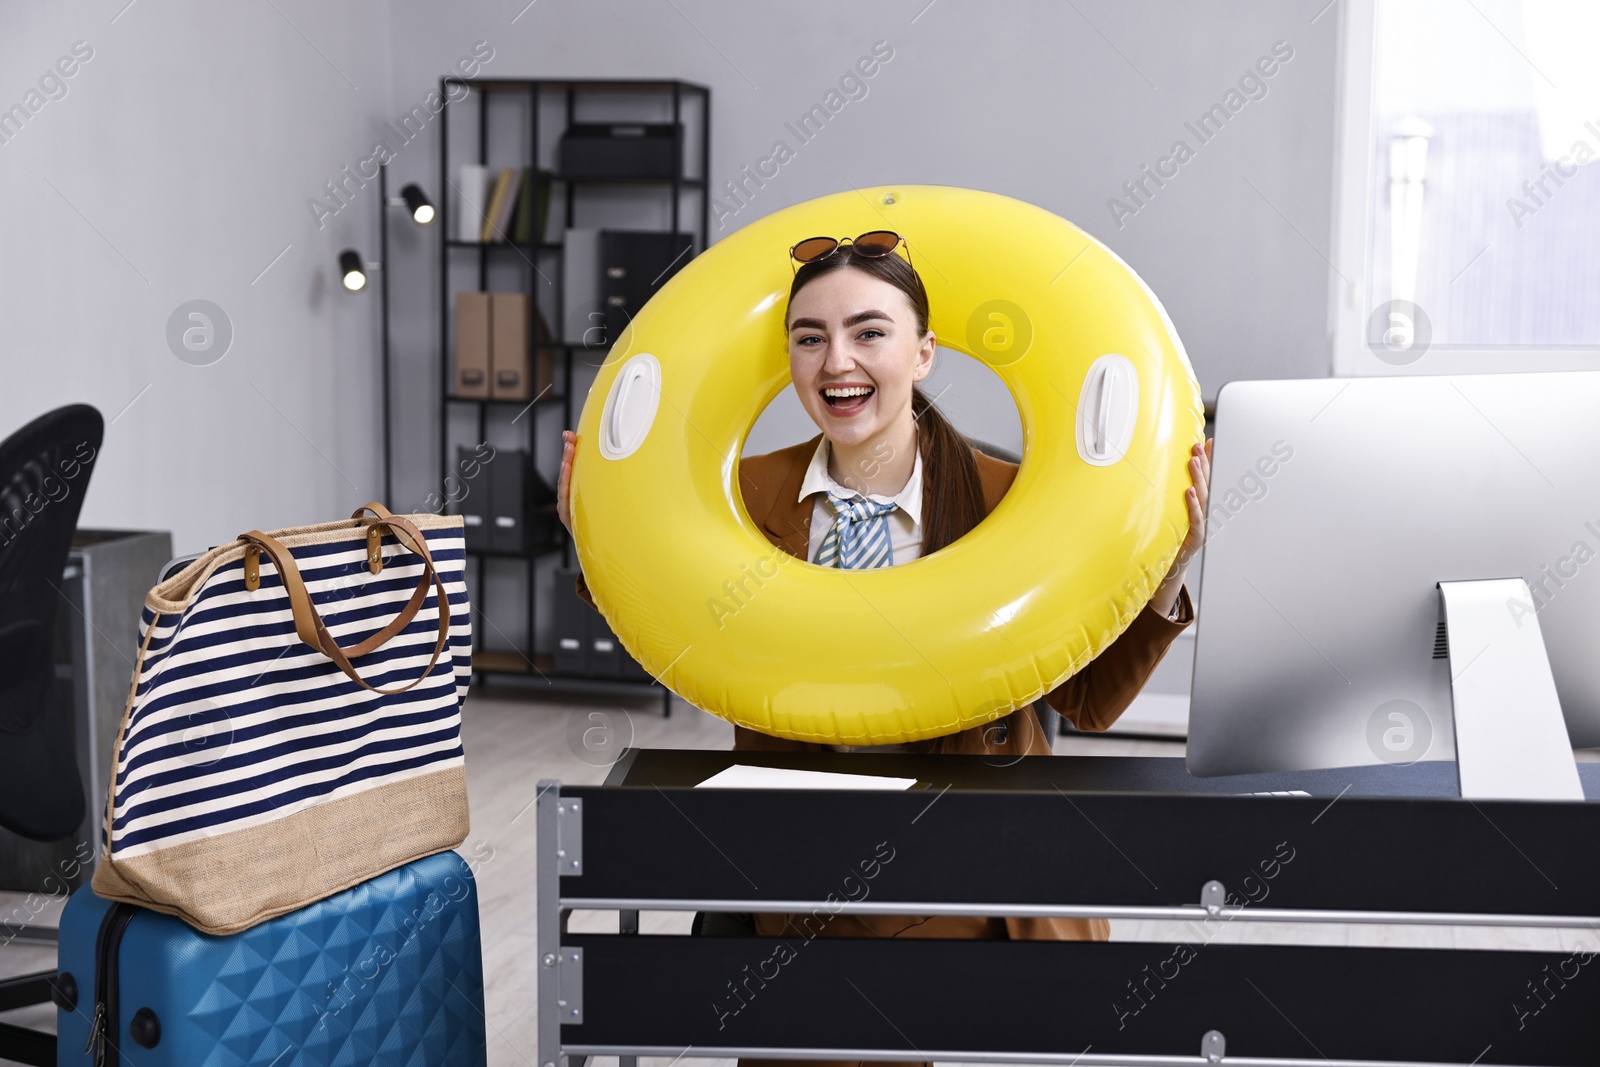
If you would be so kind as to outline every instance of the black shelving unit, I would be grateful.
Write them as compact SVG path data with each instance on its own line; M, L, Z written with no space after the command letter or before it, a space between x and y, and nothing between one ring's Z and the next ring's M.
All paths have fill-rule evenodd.
M479 93L477 120L477 163L489 166L490 106L495 99L517 94L527 99L529 157L516 163L531 169L534 180L540 180L540 104L553 93L564 97L565 124L573 125L581 96L620 92L662 96L670 100L670 120L678 130L684 165L672 178L610 179L570 177L554 172L548 214L563 219L562 229L572 228L583 189L602 186L639 187L641 193L667 192L670 199L669 233L681 230L683 192L698 192L698 225L693 253L705 250L709 235L709 171L710 89L679 80L639 79L462 79L446 77L440 80L440 98L449 99L448 87L454 84ZM461 269L460 258L475 253L477 288L487 291L492 257L525 261L527 289L533 296L534 322L545 307L533 282L546 259L561 268L564 243L540 239L530 242L478 242L458 240L455 215L456 191L451 182L450 127L455 104L440 113L440 269L439 404L441 481L451 470L451 414L462 406L475 409L478 441L488 441L491 419L509 416L514 423L527 415L529 456L538 455L537 408L560 404L563 427L575 428L578 411L574 387L575 354L590 351L601 355L606 349L563 340L539 341L537 328L529 328L530 364L536 375L541 351L558 353L551 388L531 401L464 398L453 395L452 290L453 269ZM559 552L568 568L575 564L574 550L564 528L555 522L555 538L523 552L471 551L479 598L487 597L486 561L497 558L523 559L527 569L526 648L500 648L486 642L482 626L474 626L474 674L538 675L559 686L577 691L661 688L664 711L670 711L671 693L657 683L558 674L552 655L536 652L537 561ZM698 177L682 173L690 161L682 150L686 105L698 98L700 119ZM553 333L563 339L566 314L559 287L551 319ZM560 448L559 436L550 447Z

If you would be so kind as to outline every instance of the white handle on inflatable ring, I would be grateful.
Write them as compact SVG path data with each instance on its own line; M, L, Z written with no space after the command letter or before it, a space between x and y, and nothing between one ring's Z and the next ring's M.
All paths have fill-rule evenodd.
M1100 377L1100 389L1097 406L1096 433L1094 448L1098 454L1104 454L1107 447L1109 415L1110 406L1109 402L1110 394L1114 386L1115 374L1102 370Z
M1107 354L1097 358L1086 374L1077 410L1077 443L1080 457L1090 465L1103 466L1114 464L1125 455L1132 442L1138 411L1138 373L1131 360L1119 354Z
M632 454L642 444L652 425L658 408L662 377L660 363L650 353L640 353L629 360L618 373L607 395L600 423L600 452L606 458L616 460Z

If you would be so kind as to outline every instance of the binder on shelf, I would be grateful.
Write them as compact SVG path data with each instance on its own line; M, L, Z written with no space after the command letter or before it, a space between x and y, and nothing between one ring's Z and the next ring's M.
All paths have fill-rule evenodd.
M463 481L466 493L455 505L455 512L463 517L465 549L470 552L480 552L489 549L491 481L489 473L477 447L458 448L457 478L461 477L460 472L478 469L478 477Z
M539 474L530 452L526 481L526 518L528 535L533 546L546 546L555 542L560 525L558 512L556 490Z
M626 654L603 616L592 608L589 612L585 664L586 673L591 677L612 679L621 678L622 659Z
M564 132L559 143L559 163L562 177L582 179L670 179L682 170L683 127L681 123L573 123Z
M626 651L602 615L577 595L574 585L580 570L558 568L554 571L555 597L553 624L555 640L554 673L568 676L650 682L655 680Z
M605 344L604 315L599 302L600 230L587 228L573 228L565 231L562 279L564 320L562 324L562 341L602 348Z
M619 642L618 648L621 664L621 679L629 681L654 682L654 678L647 670L622 647Z
M556 493L534 469L531 453L526 450L500 449L485 461L480 446L457 448L457 471L477 471L472 477L458 476L465 491L451 504L450 513L463 516L465 547L468 552L526 553L552 545L559 520L556 511Z
M628 652L600 613L591 608L588 655L590 676L624 680L650 682L655 679Z
M654 682L653 677L629 654L603 616L597 611L583 604L587 612L588 624L586 648L585 672L588 677L633 681Z
M585 672L585 651L587 643L587 615L596 613L576 594L575 583L579 572L575 569L556 568L553 574L555 603L552 620L555 641L554 670L559 675L582 676Z
M554 389L557 354L556 344L558 339L553 336L542 313L534 303L533 313L535 336L534 355L534 374L533 391L535 397L545 396L554 397L561 394L545 392L547 388Z
M490 293L463 291L456 294L455 395L462 398L487 399L490 395L490 340L491 322Z
M527 452L520 450L499 450L488 466L490 486L489 499L490 516L489 546L495 552L521 553L527 550L527 484L531 466Z
M597 284L604 310L603 318L607 344L614 343L622 331L655 292L692 257L693 235L681 232L602 230L599 236L600 268Z
M487 205L486 197L489 170L485 165L466 164L461 167L458 189L457 224L457 240L475 242L480 241L484 216Z
M490 340L491 398L503 400L529 400L534 396L530 371L530 296L526 293L497 292L490 294Z
M556 398L561 395L554 391L558 351L555 346L556 338L552 336L543 314L535 306L533 310L535 337L533 352L534 370L533 397Z

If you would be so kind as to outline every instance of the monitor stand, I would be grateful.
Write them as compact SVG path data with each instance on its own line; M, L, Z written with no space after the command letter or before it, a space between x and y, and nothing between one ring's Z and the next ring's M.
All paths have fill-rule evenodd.
M1459 786L1463 798L1504 799L1584 800L1583 794L1542 634L1526 581L1520 578L1439 582L1446 626Z

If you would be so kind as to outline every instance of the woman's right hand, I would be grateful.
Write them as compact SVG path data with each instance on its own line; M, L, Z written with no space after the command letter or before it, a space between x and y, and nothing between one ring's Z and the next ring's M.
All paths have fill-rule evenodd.
M575 451L576 433L570 430L563 430L562 434L564 446L562 459L558 476L557 497L558 516L570 537L572 533L570 503L570 485L572 468Z

